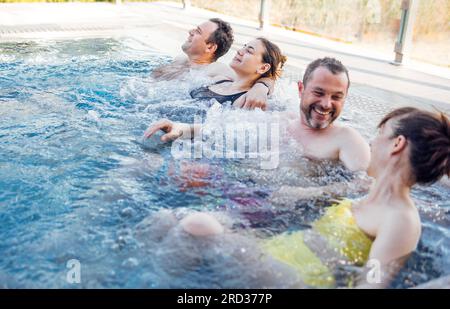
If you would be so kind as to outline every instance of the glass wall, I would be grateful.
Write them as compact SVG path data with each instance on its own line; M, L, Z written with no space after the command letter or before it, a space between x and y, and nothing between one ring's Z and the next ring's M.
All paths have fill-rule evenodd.
M377 51L389 57L394 58L394 48L400 26L402 0L271 0L270 19L271 24L291 30L315 35L346 43L373 51ZM450 67L450 0L414 0L419 2L414 32L412 48L409 55L414 59L444 66ZM257 21L259 12L260 0L228 0L224 1L212 0L191 0L192 5L253 21Z
M421 0L419 6L415 24L411 54L413 59L443 66L450 68L450 0Z
M291 30L311 34L338 41L369 50L381 52L389 58L394 59L394 48L400 26L402 0L271 0L269 16L271 24ZM414 0L419 2L410 54L413 59L443 66L450 68L450 0ZM251 21L257 22L260 8L260 0L190 0L192 6L202 8ZM65 0L0 0L0 2L57 1L67 1ZM122 2L131 1L143 1L141 0L122 0ZM102 1L100 0L77 0L81 1ZM171 0L180 4L182 0Z
M191 4L192 6L206 9L228 15L252 21L258 21L258 17L260 4L260 0L244 0L246 1L238 0L191 0Z
M392 52L395 42L400 23L401 11L401 0L272 0L271 22L276 25L297 31L319 35L328 38L349 43L361 45L369 45L381 51L385 51Z

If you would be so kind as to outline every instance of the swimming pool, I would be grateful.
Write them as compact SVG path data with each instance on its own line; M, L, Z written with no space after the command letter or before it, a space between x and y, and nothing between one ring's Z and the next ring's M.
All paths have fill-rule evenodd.
M208 170L207 185L195 185L196 181L186 180L186 163L171 159L169 146L149 151L140 142L140 137L149 123L162 117L183 121L192 121L194 115L205 115L207 105L187 98L190 89L207 82L204 76L194 73L178 82L154 82L148 76L156 66L168 62L170 58L152 51L136 40L125 38L120 40L108 39L92 39L65 41L36 41L0 44L0 220L0 285L6 287L127 288L177 288L256 287L252 275L258 271L258 263L242 265L226 254L233 244L224 243L216 247L208 267L196 268L177 265L175 261L195 248L183 244L142 242L135 234L136 226L146 217L162 209L193 209L222 210L232 217L236 226L245 229L251 225L258 233L269 234L306 226L321 213L327 201L313 201L283 209L274 209L268 199L269 193L284 184L305 186L350 178L342 168L326 163L315 163L287 151L282 155L278 169L262 171L248 160L200 160L200 164ZM423 234L419 247L392 286L397 287L410 287L450 273L450 191L442 185L437 184L429 188L415 188L413 195L423 217ZM373 137L377 120L390 108L395 106L390 102L379 102L370 97L355 93L350 95L341 120L355 127L367 138ZM288 91L289 82L283 80L273 102L295 110L295 93ZM81 284L72 284L66 281L67 270L66 262L75 258L81 263ZM233 111L226 119L264 118L264 112Z

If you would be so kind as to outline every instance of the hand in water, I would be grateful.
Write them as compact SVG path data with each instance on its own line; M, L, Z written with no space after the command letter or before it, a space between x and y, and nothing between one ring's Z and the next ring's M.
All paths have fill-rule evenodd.
M149 138L153 136L157 132L160 130L164 131L166 134L162 135L160 139L163 142L169 142L175 140L183 135L183 131L185 124L175 123L166 119L163 119L153 124L145 131L143 136L144 140Z

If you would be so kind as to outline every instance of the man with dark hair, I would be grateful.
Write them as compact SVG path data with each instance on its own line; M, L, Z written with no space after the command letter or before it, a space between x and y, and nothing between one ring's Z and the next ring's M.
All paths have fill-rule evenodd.
M318 59L310 63L305 71L302 84L299 84L299 89L301 96L301 102L300 106L301 110L300 116L302 121L307 127L318 130L330 127L329 131L335 129L331 125L337 118L340 114L350 86L350 81L348 71L344 65L339 61L333 58L327 58ZM317 131L323 134L328 130Z
M300 113L288 126L288 131L292 137L298 141L307 156L320 159L333 159L340 160L350 171L363 171L367 169L370 158L370 152L368 144L357 131L352 128L334 123L341 113L348 91L350 83L348 71L340 61L332 58L324 58L316 60L309 64L304 74L303 83L299 81L300 105Z
M234 40L232 28L229 24L219 19L211 19L199 25L195 28L190 30L187 40L183 43L181 47L185 55L177 57L171 64L155 69L152 74L153 77L168 80L177 78L180 74L185 72L192 68L201 68L205 69L207 74L214 75L217 70L223 70L225 74L229 73L226 65L220 63L216 63L216 60L227 52L230 48Z
M329 71L335 75L339 74L340 73L345 73L348 82L348 86L347 90L350 86L350 80L348 71L346 67L338 60L334 58L326 57L324 58L320 58L315 60L309 64L304 74L303 79L303 85L306 85L307 83L311 78L313 72L318 68L322 66L322 67L326 67Z
M215 52L213 58L215 62L219 58L227 53L231 46L234 40L233 33L231 26L226 22L218 18L214 18L209 20L217 25L216 29L209 37L207 43L212 43L217 45L217 48Z
M184 73L194 68L201 69L209 76L222 76L234 81L236 77L234 71L227 65L216 60L228 52L234 40L233 31L230 24L218 18L213 18L199 25L195 28L190 30L187 40L183 43L182 48L185 55L177 57L171 64L160 67L154 70L152 74L154 78L169 80L175 79ZM258 82L250 90L233 104L238 107L253 109L254 108L260 108L265 109L267 105L267 95L273 90L274 80L270 78L263 78Z
M334 160L342 162L347 169L353 172L365 172L369 166L370 158L370 147L361 135L353 128L343 125L334 123L341 113L349 89L350 81L347 68L339 61L333 58L324 58L316 60L309 64L304 74L303 82L298 82L300 98L300 113L292 116L287 125L287 137L294 139L305 156L314 159L325 160ZM324 187L307 188L284 186L274 196L274 200L284 201L288 196L289 200L299 198L308 198L330 193L348 194L347 190L367 190L367 183L357 181L351 186L345 183L332 184Z

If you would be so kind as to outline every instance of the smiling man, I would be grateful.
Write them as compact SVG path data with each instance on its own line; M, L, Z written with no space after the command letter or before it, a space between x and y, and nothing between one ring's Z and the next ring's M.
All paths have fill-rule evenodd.
M350 182L340 182L318 187L283 186L272 195L271 199L274 203L289 204L301 199L308 199L326 194L345 196L351 193L367 191L371 181L365 177L370 160L370 147L361 135L354 129L334 122L339 116L343 108L350 84L348 70L341 62L333 58L323 58L316 60L309 64L303 77L303 82L298 83L300 98L300 113L292 117L287 125L287 133L286 138L295 140L304 156L312 159L323 160L333 160L340 161L349 171L357 172L357 178Z
M341 62L333 58L322 58L314 61L308 65L303 78L303 82L299 82L300 104L300 114L290 121L287 128L288 136L294 138L302 149L305 156L315 159L323 159L340 160L350 171L366 171L370 160L370 149L368 144L355 129L334 123L339 116L343 108L350 84L348 70Z
M228 52L234 40L233 31L230 25L221 19L215 18L200 24L188 32L188 37L181 47L184 54L177 57L171 64L159 67L153 71L152 76L156 78L168 80L178 78L183 73L192 68L203 69L209 75L217 75L216 72L219 71L226 75L231 71L225 64L215 61Z

